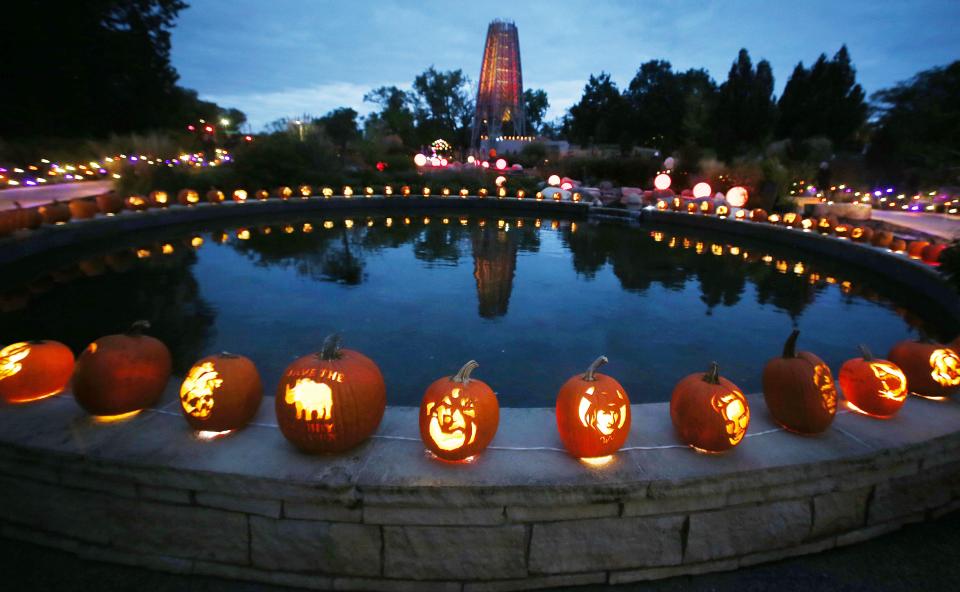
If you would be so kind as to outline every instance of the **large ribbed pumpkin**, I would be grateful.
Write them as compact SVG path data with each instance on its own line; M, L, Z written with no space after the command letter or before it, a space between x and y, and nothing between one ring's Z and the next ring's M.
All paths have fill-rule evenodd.
M96 203L101 213L106 214L115 214L124 209L124 199L115 191L112 190L106 193L98 195L95 198Z
M71 212L68 204L59 201L55 201L50 204L39 207L39 212L44 224L55 224L68 222L71 218Z
M579 458L592 458L605 457L614 453L623 445L629 434L631 423L631 413L628 395L620 383L612 377L596 372L597 368L608 361L605 356L600 356L588 368L584 374L572 377L560 388L556 403L556 418L561 441L570 454Z
M73 219L85 219L92 218L98 214L100 210L96 203L93 199L76 199L70 201L68 205L71 215Z
M340 336L333 335L326 339L320 352L301 357L288 366L281 378L275 398L277 421L284 436L301 450L311 453L339 452L351 449L367 439L379 427L386 405L386 388L381 372L374 362L359 352L340 348Z
M62 343L55 341L37 340L12 344L0 350L0 399L12 403L22 403L41 399L61 392L69 382L73 371L74 359L72 351Z
M825 431L831 424L836 414L837 398L835 385L829 367L818 357L810 352L796 351L796 342L800 331L794 330L786 341L782 356L773 358L764 367L762 381L765 402L773 418L787 430L803 434L815 434Z
M870 240L871 244L878 247L889 247L895 238L891 232L881 230L873 233L873 234Z
M924 250L931 245L928 241L920 240L916 240L908 243L907 249L906 251L908 256L915 259L921 259Z
M196 430L219 432L240 429L248 423L256 413L262 400L263 388L259 373L251 360L243 356L226 352L222 352L202 359L195 363L183 381L180 391L181 410L188 424Z
M97 416L120 416L137 412L156 403L160 398L171 375L171 357L169 349L159 340L142 333L151 326L145 321L138 321L125 333L101 337L87 347L77 360L73 377L73 392L78 403L91 414Z
M478 367L477 362L470 360L454 375L438 379L427 388L421 403L419 413L419 427L422 440L429 451L441 459L449 461L461 461L477 455L487 447L495 435L499 424L499 405L495 393L486 383L470 376L471 372Z
M948 396L960 390L960 356L954 349L942 344L905 340L895 344L887 356L889 360L901 368L906 377L910 391L921 396L938 398Z
M863 356L846 361L839 371L838 380L845 398L855 411L879 418L887 418L892 416L904 405L908 392L908 382L902 370L890 361L874 358L865 345L859 346Z
M764 209L760 208L754 208L750 213L750 220L757 222L767 222L767 213Z
M750 418L749 404L739 388L735 384L719 375L719 366L714 361L706 373L696 373L689 375L677 383L671 396L670 409L671 420L680 439L697 452L718 453L728 450L741 442L746 433Z

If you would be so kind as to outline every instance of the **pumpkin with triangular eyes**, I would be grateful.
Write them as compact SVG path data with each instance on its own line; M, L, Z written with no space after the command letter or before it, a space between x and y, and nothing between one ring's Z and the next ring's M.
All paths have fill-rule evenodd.
M609 456L621 448L628 437L631 423L630 402L626 391L620 383L612 377L596 372L597 368L608 361L605 356L600 356L588 368L584 374L572 377L560 388L556 404L556 416L560 438L567 450L574 456L580 458L597 458Z
M469 375L479 364L471 360L464 365L457 374L437 380L427 388L419 410L419 425L421 438L429 451L439 458L448 461L461 461L475 456L484 450L495 436L499 422L499 407L495 392L485 383Z

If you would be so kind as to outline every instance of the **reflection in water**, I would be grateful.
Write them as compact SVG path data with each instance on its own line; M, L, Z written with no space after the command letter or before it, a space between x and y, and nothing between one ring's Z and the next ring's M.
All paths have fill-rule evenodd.
M749 393L759 388L758 368L777 349L786 325L835 328L810 345L831 365L849 358L857 341L883 348L918 331L943 340L957 331L930 303L884 279L784 247L723 236L610 223L473 215L432 210L427 214L314 216L133 236L121 250L114 243L72 249L73 263L61 252L16 267L0 295L0 343L41 338L61 340L77 351L96 338L123 329L136 319L150 319L156 335L170 345L178 372L185 372L196 359L218 350L240 351L254 359L267 383L277 377L292 356L315 350L322 334L347 329L353 342L381 365L390 387L390 404L417 404L423 387L445 368L481 354L492 384L506 406L550 405L561 378L577 372L584 356L601 349L624 363L617 368L618 378L638 401L665 400L674 382L708 357L720 357L731 377ZM896 303L909 303L922 317Z

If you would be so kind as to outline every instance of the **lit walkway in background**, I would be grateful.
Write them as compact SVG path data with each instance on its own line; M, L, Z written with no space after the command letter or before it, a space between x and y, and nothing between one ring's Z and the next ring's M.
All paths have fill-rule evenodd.
M0 210L10 209L14 207L13 202L18 202L24 206L34 206L47 204L57 200L62 201L101 194L109 191L112 187L113 182L108 180L100 181L86 181L74 183L68 183L45 186L13 188L0 191Z
M911 229L948 240L960 239L960 217L943 214L914 212L894 211L873 209L872 219Z

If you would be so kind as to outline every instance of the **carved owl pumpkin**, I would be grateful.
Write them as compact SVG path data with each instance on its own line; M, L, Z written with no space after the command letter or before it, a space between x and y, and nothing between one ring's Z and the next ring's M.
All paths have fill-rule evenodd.
M56 341L37 340L12 344L0 350L0 399L10 403L22 403L38 400L61 392L68 385L74 366L74 357L72 351L65 345Z
M240 429L248 423L256 413L262 400L263 388L259 374L253 362L244 356L225 352L200 359L189 371L181 386L180 393L181 410L188 424L196 430L219 432Z
M844 363L840 370L838 378L843 394L848 403L855 411L878 418L887 418L893 416L903 405L908 395L908 381L902 370L890 361L874 358L866 346L860 345L862 357L849 360Z
M287 367L279 383L275 401L278 424L284 436L301 450L311 453L339 452L351 449L367 439L379 427L386 405L386 388L381 372L374 362L359 352L340 348L340 336L332 335L326 339L321 351L300 358Z
M142 334L150 325L145 321L137 321L126 333L103 337L90 344L81 354L77 360L73 376L73 391L78 404L94 416L121 416L139 411L156 403L162 395L171 374L171 355L166 346L158 339Z
M829 367L818 357L810 352L796 352L796 342L800 331L794 330L785 344L782 357L771 358L765 366L762 379L764 396L768 409L775 420L787 430L803 434L816 434L824 431L831 425L836 413L837 398L835 386Z
M689 375L677 383L671 397L670 408L671 420L681 440L696 451L707 453L721 453L739 444L745 435L750 421L749 404L739 387L719 375L719 366L714 361L706 373L696 373Z
M941 344L905 340L896 344L889 352L888 359L901 368L907 379L910 392L927 397L939 398L949 396L960 390L960 357L955 350Z
M422 400L419 413L419 425L421 437L428 450L441 459L449 461L461 461L477 455L487 447L495 435L499 424L499 405L493 390L484 382L470 377L471 372L479 365L472 360L464 365L456 375L439 379L428 387Z
M620 383L611 377L596 372L597 368L607 362L606 356L600 356L588 368L584 374L572 377L560 388L556 404L556 414L560 438L567 450L574 456L580 458L592 458L605 457L614 453L622 446L628 437L631 423L631 411L628 395Z

